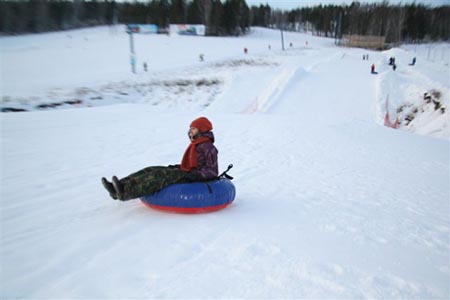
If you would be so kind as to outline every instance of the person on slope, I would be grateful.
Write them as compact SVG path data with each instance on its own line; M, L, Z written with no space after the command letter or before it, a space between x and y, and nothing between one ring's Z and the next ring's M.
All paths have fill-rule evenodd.
M190 142L179 165L159 166L150 166L119 180L116 176L112 176L112 183L103 177L101 181L103 185L113 199L118 199L124 201L133 199L152 194L171 184L180 183L214 180L218 175L218 150L213 144L215 139L212 130L212 124L206 117L200 117L191 122L188 134Z

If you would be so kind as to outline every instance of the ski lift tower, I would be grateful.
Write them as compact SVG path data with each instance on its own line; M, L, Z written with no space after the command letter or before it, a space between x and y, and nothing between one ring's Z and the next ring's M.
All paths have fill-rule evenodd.
M129 34L130 46L130 61L132 69L132 73L135 74L136 74L136 57L134 49L133 31L133 27L129 25L127 25L127 31L125 31Z

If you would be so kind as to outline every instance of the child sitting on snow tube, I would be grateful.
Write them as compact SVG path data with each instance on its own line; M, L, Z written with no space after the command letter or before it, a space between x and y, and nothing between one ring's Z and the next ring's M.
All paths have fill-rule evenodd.
M185 152L180 165L158 166L150 166L119 180L116 176L112 176L112 183L103 177L102 182L103 185L113 199L117 199L124 201L133 199L152 194L171 184L213 180L217 178L218 174L218 164L217 159L218 151L214 145L214 136L212 130L213 128L211 123L206 117L200 117L191 122L188 134L191 141Z

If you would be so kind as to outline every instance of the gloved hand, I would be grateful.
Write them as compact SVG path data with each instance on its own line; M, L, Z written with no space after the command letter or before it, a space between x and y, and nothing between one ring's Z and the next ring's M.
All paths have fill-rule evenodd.
M179 169L180 168L180 164L176 164L174 165L168 165L168 168L175 169Z
M185 177L189 182L193 182L198 180L199 178L199 174L195 171L191 171L186 173Z

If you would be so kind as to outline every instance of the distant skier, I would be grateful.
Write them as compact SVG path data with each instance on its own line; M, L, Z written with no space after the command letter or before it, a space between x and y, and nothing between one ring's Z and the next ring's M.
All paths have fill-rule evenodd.
M204 54L200 54L199 57L199 59L202 63L204 60Z
M414 66L416 62L416 57L415 57L411 60L413 61L409 64L412 66Z
M375 66L373 63L371 66L371 73L373 74L377 74L377 72L375 70Z
M145 61L143 64L144 71L147 72L148 68L147 64Z
M244 48L244 53L247 54L248 54L248 49L246 48Z
M119 180L116 176L112 176L112 183L103 177L101 181L103 185L113 199L117 199L124 201L133 199L152 194L171 184L211 180L217 178L218 174L218 151L214 145L214 136L212 130L213 128L211 123L206 117L200 117L191 122L188 135L191 142L187 148L182 159L181 164L177 165L161 166L150 166Z

